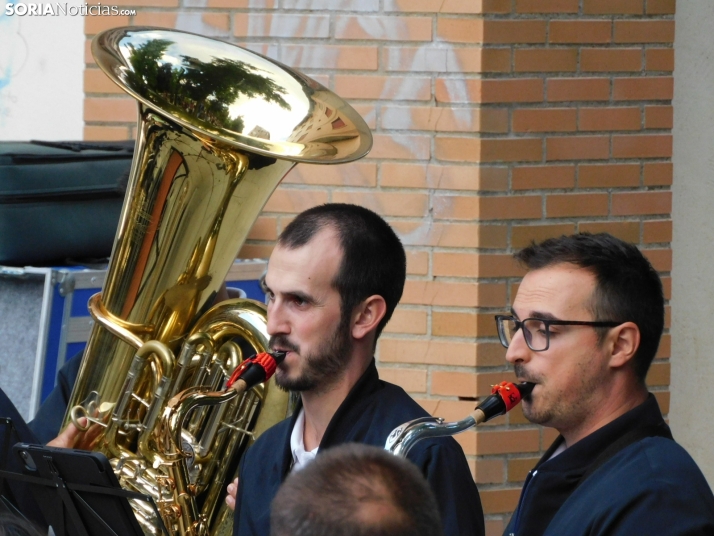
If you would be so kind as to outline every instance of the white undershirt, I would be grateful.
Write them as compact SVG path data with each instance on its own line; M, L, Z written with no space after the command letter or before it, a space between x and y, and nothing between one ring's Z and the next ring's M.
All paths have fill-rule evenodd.
M315 458L319 448L319 446L310 451L305 451L303 435L304 435L305 420L304 407L300 411L291 434L290 443L293 459L292 471L297 471L303 468Z
M554 458L566 450L567 449L564 440L552 454L549 458L549 460L553 459Z

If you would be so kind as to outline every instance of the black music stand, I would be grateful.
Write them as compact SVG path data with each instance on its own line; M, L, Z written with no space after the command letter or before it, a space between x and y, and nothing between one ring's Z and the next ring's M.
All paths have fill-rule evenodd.
M8 481L0 475L0 508L3 512L7 512L26 519L29 518L36 522L40 515L40 511L26 486L13 481ZM11 419L3 417L0 420L0 471L17 471L19 467L11 457L11 447L23 438Z
M23 493L29 490L38 505L42 505L42 525L51 526L56 536L144 536L143 532L127 500L134 499L146 502L153 509L157 519L161 519L153 499L147 496L122 489L106 457L100 453L47 447L23 443L14 444L11 454L7 452L9 429L13 425L9 419L0 419L0 425L5 427L5 438L1 447L8 456L1 458L7 461L13 458L22 462L0 471L0 488L3 503L10 505L10 509L16 513L22 512L22 506L11 488L19 488ZM160 528L166 536L170 533L160 520ZM29 518L37 522L34 515Z

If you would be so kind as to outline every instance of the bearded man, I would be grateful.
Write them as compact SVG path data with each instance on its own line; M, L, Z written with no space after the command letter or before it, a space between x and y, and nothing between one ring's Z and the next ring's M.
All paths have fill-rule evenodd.
M390 432L401 423L429 415L400 388L380 380L373 355L379 335L391 316L402 294L406 271L406 257L401 243L389 225L375 213L356 205L328 204L311 209L297 216L283 231L269 261L265 284L268 301L268 329L271 349L288 352L276 373L276 383L283 388L300 393L300 401L292 417L267 430L246 453L240 465L239 483L229 486L228 504L235 507L234 534L242 536L268 536L270 532L270 507L280 485L290 472L299 470L326 449L344 443L362 443L383 447ZM436 495L445 535L484 535L484 522L480 499L462 450L452 437L422 440L409 452L409 459L419 467Z

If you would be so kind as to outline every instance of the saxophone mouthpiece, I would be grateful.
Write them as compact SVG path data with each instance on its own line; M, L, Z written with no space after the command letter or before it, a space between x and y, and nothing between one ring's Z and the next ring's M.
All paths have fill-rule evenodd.
M521 396L521 399L530 394L533 390L535 386L535 383L527 382L522 382L516 385L516 386Z
M487 421L493 418L504 414L514 408L521 400L525 396L531 393L535 384L528 382L523 382L517 385L511 382L504 381L492 387L492 394L477 405L474 416L479 424Z
M273 352L262 352L246 360L237 367L226 384L226 389L231 388L239 380L246 382L245 390L249 389L257 384L262 383L270 379L273 375L277 367L285 358L287 352L281 351L275 351Z

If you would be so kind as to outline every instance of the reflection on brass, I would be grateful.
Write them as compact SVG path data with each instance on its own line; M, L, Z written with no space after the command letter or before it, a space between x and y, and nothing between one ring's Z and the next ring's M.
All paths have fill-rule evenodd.
M121 339L138 349L142 346L144 341L134 333L152 333L154 328L150 326L137 325L126 322L120 318L113 315L106 310L101 300L101 294L97 293L91 297L88 303L88 310L97 323Z
M144 503L132 504L146 534L161 534L165 525L171 535L206 535L229 531L232 516L222 506L227 483L232 479L241 453L259 433L286 415L288 396L268 382L241 396L222 394L227 376L243 358L267 348L265 306L249 300L234 300L209 307L256 218L282 178L296 163L344 163L363 157L371 148L372 136L362 118L346 103L318 83L267 58L229 44L188 33L155 28L133 27L104 31L93 40L92 51L99 66L119 86L139 101L136 149L126 197L102 294L92 298L90 309L97 322L91 333L65 421L87 416L91 446L109 456L123 487L152 496L160 516Z

